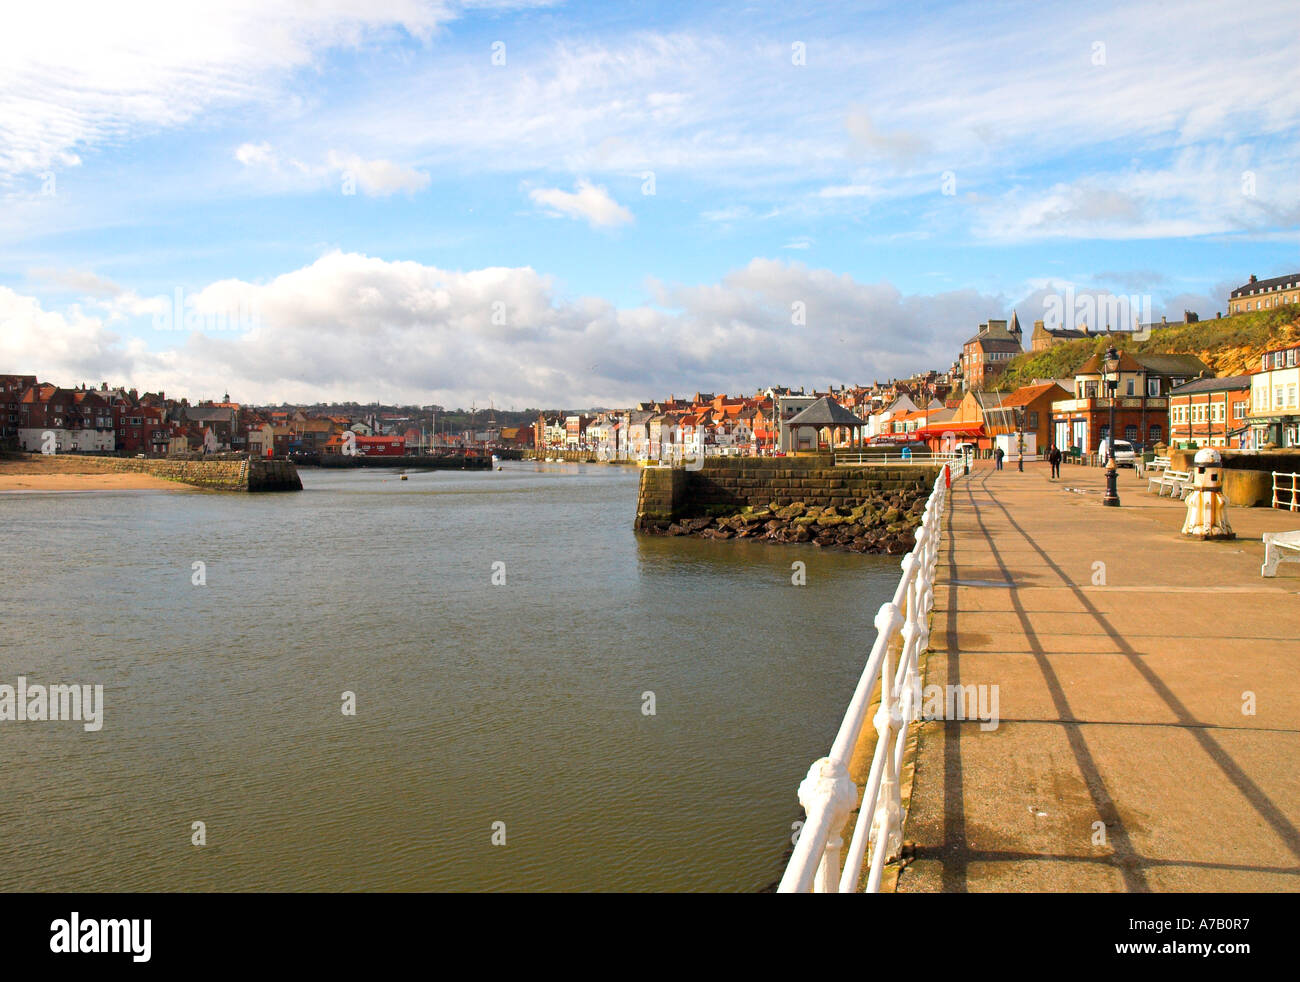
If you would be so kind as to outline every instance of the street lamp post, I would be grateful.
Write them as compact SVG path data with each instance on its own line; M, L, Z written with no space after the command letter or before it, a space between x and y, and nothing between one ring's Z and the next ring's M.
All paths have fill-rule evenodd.
M1110 398L1110 421L1107 439L1106 489L1102 502L1103 506L1115 507L1121 505L1117 490L1117 480L1118 470L1115 458L1115 407L1119 369L1119 356L1116 347L1112 346L1107 350L1103 376Z
M1018 471L1023 473L1024 469L1024 411L1024 407L1016 407L1018 463Z

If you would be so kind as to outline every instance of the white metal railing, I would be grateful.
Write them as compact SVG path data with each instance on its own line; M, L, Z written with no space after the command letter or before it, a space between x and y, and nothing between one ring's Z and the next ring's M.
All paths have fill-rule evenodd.
M886 862L898 856L902 842L902 812L899 777L909 724L921 717L919 657L929 643L929 615L933 606L933 585L941 534L940 526L953 469L944 468L937 477L911 551L901 559L902 576L891 600L881 606L875 618L876 636L868 659L828 755L814 762L797 792L806 816L778 890L782 892L856 892L865 862L870 853L866 892L878 892ZM879 709L872 720L878 739L846 859L841 865L842 834L854 806L858 803L857 786L849 773L849 764L863 730L877 680L881 688Z
M880 465L958 463L962 462L962 454L958 452L918 452L880 451L872 452L834 451L834 465Z
M1300 473L1272 472L1273 484L1272 508L1283 508L1290 511L1300 511ZM1282 495L1287 495L1289 500L1283 500ZM1288 483L1283 485L1283 479Z

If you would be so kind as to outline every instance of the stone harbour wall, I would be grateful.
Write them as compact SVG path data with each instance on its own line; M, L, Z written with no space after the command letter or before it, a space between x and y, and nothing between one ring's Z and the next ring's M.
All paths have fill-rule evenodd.
M761 539L772 542L810 542L818 546L861 552L900 554L912 548L913 535L939 470L934 466L834 467L829 457L719 459L706 461L700 469L646 468L642 472L635 529L645 534L692 535L716 539Z
M106 469L118 472L144 473L160 478L210 490L256 492L302 490L301 480L293 463L286 460L259 460L236 459L202 460L117 458L98 458L99 463Z

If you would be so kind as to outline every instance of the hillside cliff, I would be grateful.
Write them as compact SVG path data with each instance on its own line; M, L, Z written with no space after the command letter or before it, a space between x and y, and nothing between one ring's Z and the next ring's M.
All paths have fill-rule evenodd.
M1086 360L1112 343L1118 348L1136 353L1183 353L1196 355L1219 376L1244 374L1258 368L1261 354L1268 349L1300 343L1300 307L1292 306L1185 324L1178 323L1156 330L1145 341L1134 341L1126 334L1100 334L1093 337L1066 342L1045 351L1027 353L1010 360L1007 370L992 384L996 390L1010 390L1029 383L1036 378L1070 378Z

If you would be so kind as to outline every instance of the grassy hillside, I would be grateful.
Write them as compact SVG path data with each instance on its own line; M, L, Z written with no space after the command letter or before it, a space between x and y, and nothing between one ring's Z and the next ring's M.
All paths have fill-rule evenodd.
M1300 307L1292 306L1185 324L1179 323L1154 331L1149 339L1137 343L1121 334L1102 335L1063 343L1043 352L1023 354L1011 360L1006 371L994 384L998 390L1010 390L1029 383L1035 378L1069 378L1089 357L1113 343L1120 349L1138 353L1184 353L1196 355L1219 376L1244 374L1258 367L1260 355L1267 349L1300 343Z

